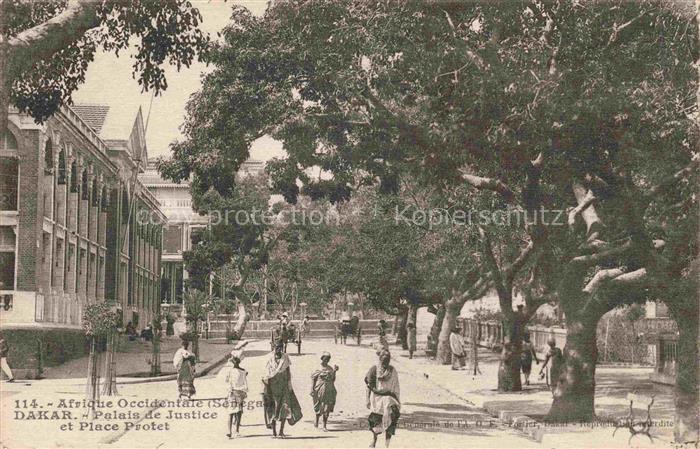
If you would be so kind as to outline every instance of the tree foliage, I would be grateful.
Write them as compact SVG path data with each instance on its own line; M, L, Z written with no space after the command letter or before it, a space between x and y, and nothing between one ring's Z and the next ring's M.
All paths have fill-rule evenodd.
M49 0L40 2L13 0L2 3L7 44L6 64L3 68L5 84L9 88L11 102L23 112L42 122L56 112L61 105L70 103L72 94L84 81L88 65L99 51L111 52L118 55L132 48L133 72L144 91L152 90L157 94L168 87L163 66L166 62L177 67L187 66L205 53L210 39L198 28L202 19L198 10L187 0L152 0L142 1L120 0Z
M569 381L558 386L551 415L554 419L591 419L593 410L595 352L586 349L601 315L619 305L664 296L675 318L683 322L683 311L697 310L696 279L691 274L696 255L698 154L697 89L698 30L692 4L645 1L582 2L550 1L468 2L299 0L278 2L260 19L238 8L211 57L216 69L204 79L203 89L189 101L185 140L175 146L174 169L183 175L207 173L206 188L227 189L227 179L216 172L221 167L234 167L247 158L251 141L266 133L283 142L288 157L270 164L273 187L292 203L302 193L341 201L367 183L377 185L381 192L399 194L407 183L416 182L439 190L449 202L453 189L469 189L466 205L495 211L516 210L528 213L530 222L510 227L478 224L481 245L476 270L460 270L463 292L453 292L456 299L471 297L492 286L497 290L503 313L509 315L515 287L534 302L529 314L552 293L561 301L570 330L570 350L564 350ZM393 268L412 248L397 250L380 238L376 266ZM388 223L368 221L365 235L358 229L359 240L369 233L416 244ZM697 383L690 368L681 378L681 394L697 394ZM543 209L560 212L558 224L533 222L535 213ZM394 277L387 277L380 294L395 292ZM331 176L315 179L307 175L308 168L319 168ZM689 363L698 361L690 350Z

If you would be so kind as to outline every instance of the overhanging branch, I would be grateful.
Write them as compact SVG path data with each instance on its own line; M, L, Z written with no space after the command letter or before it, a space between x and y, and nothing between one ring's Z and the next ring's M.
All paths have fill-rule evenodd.
M87 31L96 27L100 24L100 19L97 14L97 10L102 4L103 0L69 0L65 9L61 13L45 22L23 31L14 36L9 38L7 44L9 67L10 72L15 76L32 67L37 61L49 59L61 50L82 39ZM6 82L11 82L10 78Z

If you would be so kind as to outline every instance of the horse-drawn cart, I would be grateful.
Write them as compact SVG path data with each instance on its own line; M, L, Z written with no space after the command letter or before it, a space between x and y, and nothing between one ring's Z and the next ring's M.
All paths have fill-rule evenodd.
M271 340L270 338L271 349L274 350L276 340L281 340L284 348L284 352L287 353L287 344L291 342L297 345L298 354L301 354L302 336L301 327L291 323L288 325L276 326L271 329Z
M336 327L335 336L334 340L337 345L339 340L342 344L347 344L347 338L350 337L355 340L359 346L361 342L361 333L360 319L356 315L351 318L342 320Z

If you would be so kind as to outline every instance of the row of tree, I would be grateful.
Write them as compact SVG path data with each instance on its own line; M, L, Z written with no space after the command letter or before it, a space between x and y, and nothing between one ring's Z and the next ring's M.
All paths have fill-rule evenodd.
M268 163L272 188L293 205L300 198L325 199L340 210L357 201L356 209L393 215L393 205L417 211L410 219L357 220L333 238L349 242L344 277L362 282L362 290L376 305L396 312L425 304L444 309L437 353L444 358L448 333L463 304L495 289L507 325L500 388L518 389L517 363L522 325L545 301L557 302L564 312L568 333L563 374L558 382L548 420L588 420L594 417L596 326L602 315L618 306L653 299L664 299L680 330L676 400L678 441L688 441L697 435L697 197L698 133L697 110L697 21L692 6L654 1L626 2L513 1L509 2L371 2L339 0L276 2L261 19L235 7L231 24L209 56L214 68L189 103L184 140L173 145L173 159L162 165L163 173L175 180L195 176L194 195L235 196L237 187L229 175L248 157L251 143L265 133L283 142L288 157ZM523 217L519 222L480 218L459 229L432 226L422 218L431 206L454 212L473 211ZM512 302L518 292L526 303L524 318L514 313ZM358 276L349 260L359 256L370 270ZM335 257L338 245L330 245L326 257Z
M694 4L656 0L599 2L553 0L478 2L319 0L274 1L262 18L236 7L220 42L212 43L198 30L199 14L188 1L117 1L71 0L43 2L4 1L0 3L0 108L4 124L8 101L42 121L54 113L80 84L96 50L119 51L135 42L134 71L146 89L165 89L162 64L188 65L199 55L215 67L189 102L183 140L173 145L173 160L160 166L165 175L178 181L191 178L195 208L203 213L213 210L249 211L269 205L269 192L232 176L249 156L250 143L266 133L283 142L288 157L268 163L271 189L291 204L308 197L315 205L349 217L348 223L325 232L281 220L273 224L215 225L187 258L194 286L204 290L207 278L228 265L235 274L230 283L245 318L251 290L248 281L274 258L284 276L300 273L309 292L319 292L319 301L338 290L362 292L377 307L397 313L413 313L418 305L429 305L438 313L439 355L445 359L447 333L464 303L495 289L507 323L501 389L518 388L512 370L520 344L521 318L512 312L513 295L520 293L526 301L525 320L544 302L556 302L564 312L568 331L565 364L548 418L555 420L592 419L596 364L595 327L602 314L620 305L658 298L666 302L680 332L676 394L676 439L682 441L698 440L697 198L698 134L698 17ZM469 220L469 226L434 226L419 217L434 206L455 213L469 211L523 215L528 219L504 225L501 220ZM395 220L396 207L417 211L418 220ZM563 217L564 226L553 225L544 211ZM313 263L319 268L313 277L303 273ZM288 206L278 206L274 216L283 217Z

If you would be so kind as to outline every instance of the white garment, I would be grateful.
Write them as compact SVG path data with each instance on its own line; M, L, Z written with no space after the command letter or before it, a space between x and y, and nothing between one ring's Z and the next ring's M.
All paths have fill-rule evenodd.
M387 390L393 392L396 398L386 395L378 395L370 391L370 412L382 415L382 423L371 430L376 433L384 433L391 423L391 406L396 405L400 411L401 406L400 399L400 388L399 384L398 373L396 369L392 367L391 375L384 379L379 379L379 369L377 372L377 376L375 388L378 390Z
M218 374L217 379L223 381L228 387L229 391L235 390L248 392L247 375L247 371L241 368L237 368L229 361Z
M465 355L462 338L458 333L452 332L449 339L450 343L451 352L456 355L461 356Z
M7 357L4 357L0 358L0 367L4 373L5 373L8 378L8 380L14 379L14 377L12 372L7 361Z
M173 365L178 372L180 368L183 360L186 358L193 356L193 354L189 351L183 348L179 348L174 355L173 361Z

